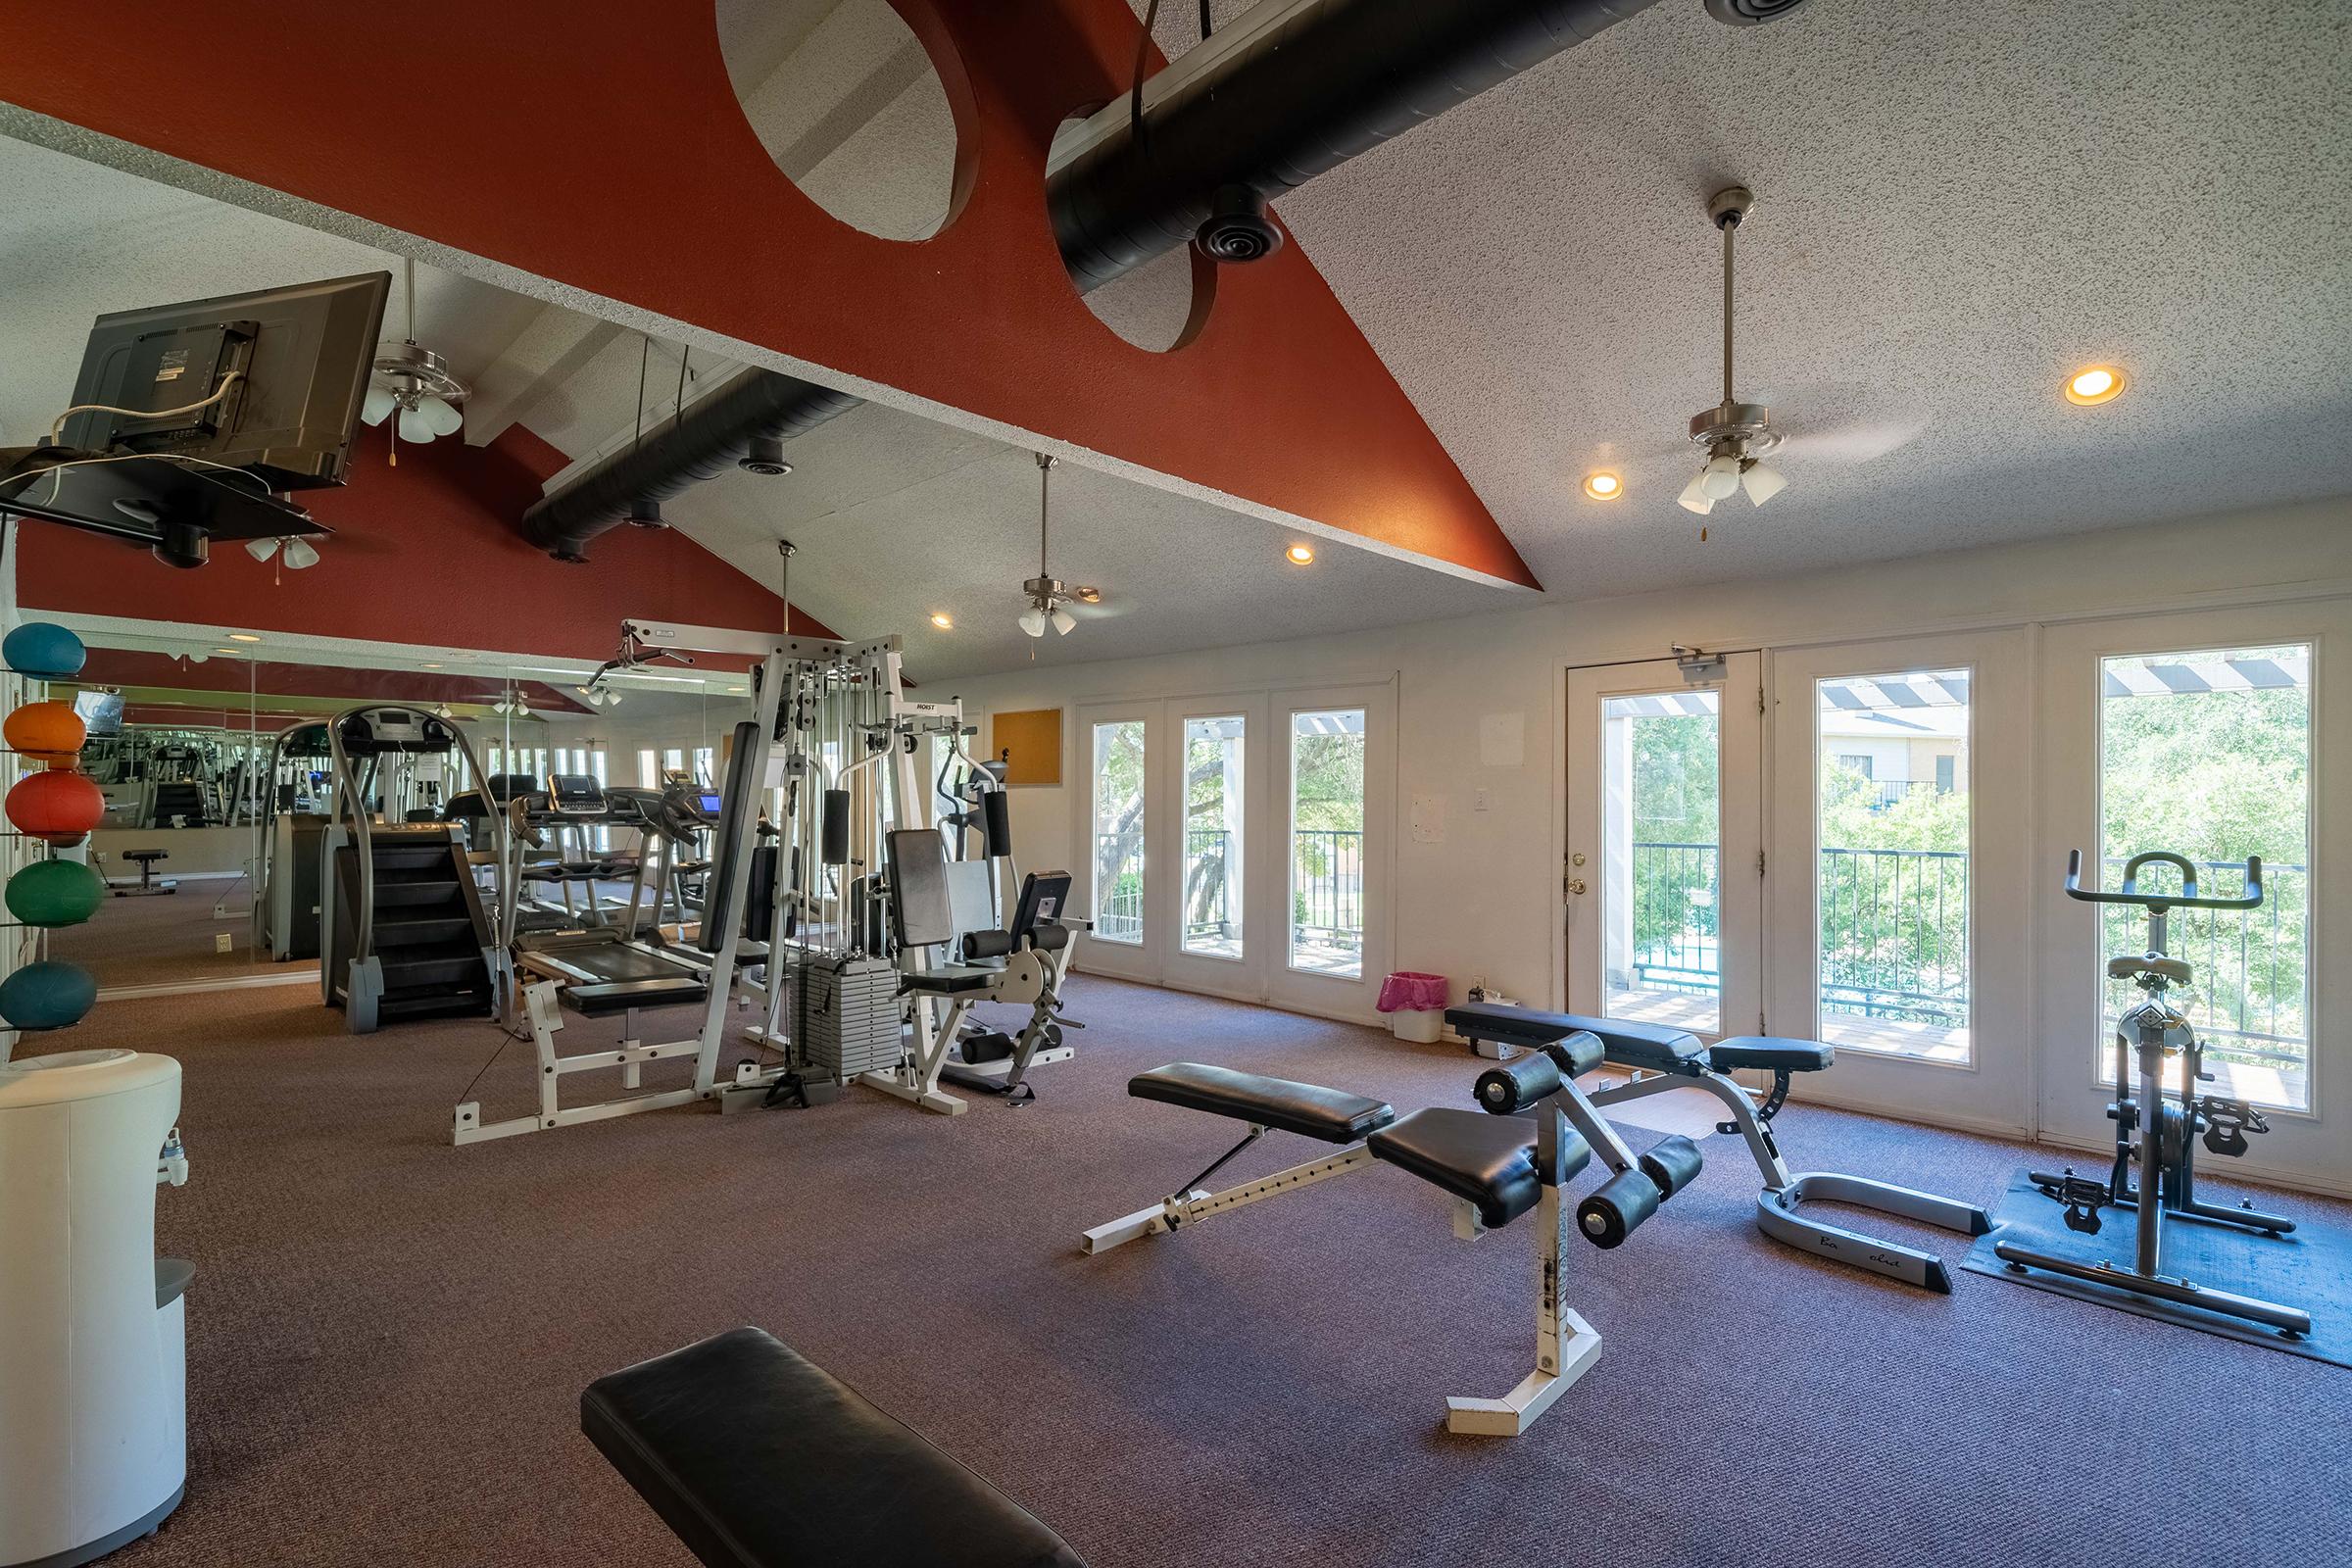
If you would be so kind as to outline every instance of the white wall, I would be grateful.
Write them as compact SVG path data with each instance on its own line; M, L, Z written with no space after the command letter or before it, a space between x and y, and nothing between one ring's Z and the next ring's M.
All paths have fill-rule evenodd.
M1447 973L1460 986L1475 973L1517 998L1557 1000L1563 670L1574 665L1666 657L1673 643L1722 650L1793 647L1878 636L2352 593L2352 502L2333 502L1866 565L1792 579L1763 579L1584 603L1554 599L1518 612L1408 625L1387 630L927 683L926 695L961 696L970 714L1057 706L1064 708L1064 787L1014 790L1013 819L1024 861L1079 855L1075 704L1396 677L1399 732L1392 799L1400 817L1416 794L1446 799L1446 842L1416 845L1401 818L1391 825L1396 857L1394 949L1365 962ZM1490 714L1517 714L1525 726L1524 760L1513 768L1481 764L1481 721ZM1085 623L1072 637L1115 648L1116 620ZM2352 940L2336 932L2343 952L2322 955L2315 971L2352 958ZM1474 790L1491 790L1491 810L1470 810Z

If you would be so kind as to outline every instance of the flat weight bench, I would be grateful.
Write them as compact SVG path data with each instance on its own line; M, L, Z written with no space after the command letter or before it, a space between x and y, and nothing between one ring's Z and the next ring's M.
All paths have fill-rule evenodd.
M1132 1078L1131 1096L1244 1121L1249 1129L1241 1141L1161 1203L1085 1232L1080 1249L1090 1255L1148 1235L1175 1232L1217 1214L1318 1182L1376 1160L1405 1170L1457 1199L1455 1232L1470 1240L1536 1210L1537 1366L1503 1398L1449 1397L1448 1429L1462 1434L1516 1437L1597 1357L1602 1339L1566 1304L1561 1257L1571 1222L1560 1193L1600 1150L1617 1174L1576 1208L1575 1225L1595 1245L1613 1247L1699 1171L1699 1151L1687 1139L1673 1137L1637 1158L1586 1100L1573 1079L1601 1063L1603 1048L1592 1036L1573 1035L1544 1043L1533 1056L1482 1076L1475 1094L1483 1111L1432 1106L1398 1118L1388 1103L1338 1090L1198 1063L1175 1063ZM1338 1147L1335 1152L1217 1194L1200 1185L1271 1130L1281 1130Z
M1635 1071L1629 1082L1589 1092L1593 1106L1622 1103L1690 1086L1712 1093L1732 1113L1715 1130L1743 1136L1763 1180L1755 1216L1762 1232L1785 1244L1938 1293L1950 1294L1951 1280L1942 1260L1929 1253L1807 1217L1797 1211L1807 1199L1840 1202L1976 1237L1990 1231L1985 1211L1945 1198L1879 1181L1832 1172L1790 1173L1771 1126L1787 1100L1794 1073L1824 1070L1834 1063L1835 1048L1825 1043L1771 1037L1736 1037L1708 1046L1687 1030L1489 1004L1472 1004L1446 1009L1446 1022L1466 1039L1540 1051L1573 1034L1589 1034L1600 1042L1606 1062ZM1774 1083L1761 1107L1728 1073L1742 1069L1769 1071Z
M581 1396L581 1429L699 1560L714 1568L1085 1568L1082 1560L1056 1534L956 1460L764 1332L745 1326L598 1379Z

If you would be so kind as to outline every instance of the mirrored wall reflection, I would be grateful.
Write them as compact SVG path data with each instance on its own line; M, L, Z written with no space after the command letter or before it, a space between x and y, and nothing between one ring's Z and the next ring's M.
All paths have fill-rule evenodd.
M80 763L102 790L106 814L82 846L58 852L96 868L112 892L107 919L50 934L50 955L90 967L103 989L281 979L314 983L320 946L321 859L350 798L339 800L328 727L357 709L382 707L448 721L466 746L358 772L359 805L375 824L448 822L462 842L482 829L466 808L487 773L497 796L564 794L567 810L516 885L537 917L578 921L628 896L639 836L622 805L599 806L605 789L659 788L678 776L707 785L721 777L731 728L753 711L747 677L721 670L624 677L588 687L589 665L449 649L337 646L197 626L137 634L137 647L110 646L105 632L82 627L90 656L78 679L53 684L46 695L74 704L89 731ZM498 869L484 852L475 875L494 907ZM565 862L593 864L601 876L571 876Z

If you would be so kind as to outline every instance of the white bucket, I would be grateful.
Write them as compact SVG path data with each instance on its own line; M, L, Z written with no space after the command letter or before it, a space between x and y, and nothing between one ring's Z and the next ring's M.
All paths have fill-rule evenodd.
M1389 1014L1393 1035L1400 1041L1422 1044L1437 1043L1441 1037L1443 1011L1436 1009L1398 1009Z

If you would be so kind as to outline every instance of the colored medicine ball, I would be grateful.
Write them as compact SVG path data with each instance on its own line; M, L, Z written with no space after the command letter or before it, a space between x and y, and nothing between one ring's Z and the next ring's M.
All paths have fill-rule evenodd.
M43 960L21 969L0 981L0 1018L16 1029L29 1031L63 1028L78 1023L95 1004L97 985L91 972L74 963Z
M88 920L105 900L107 892L104 880L88 865L69 860L40 860L24 867L6 883L5 906L14 917L27 926L47 928L74 926Z
M86 775L70 771L51 771L27 775L9 791L4 804L7 816L22 832L59 846L75 845L104 818L105 803L102 792Z
M0 735L9 749L25 758L54 763L77 757L86 739L86 726L70 703L55 700L24 704L7 716Z
M67 627L47 622L27 622L9 632L0 642L0 661L17 673L38 679L67 679L82 671L87 652L80 639Z

